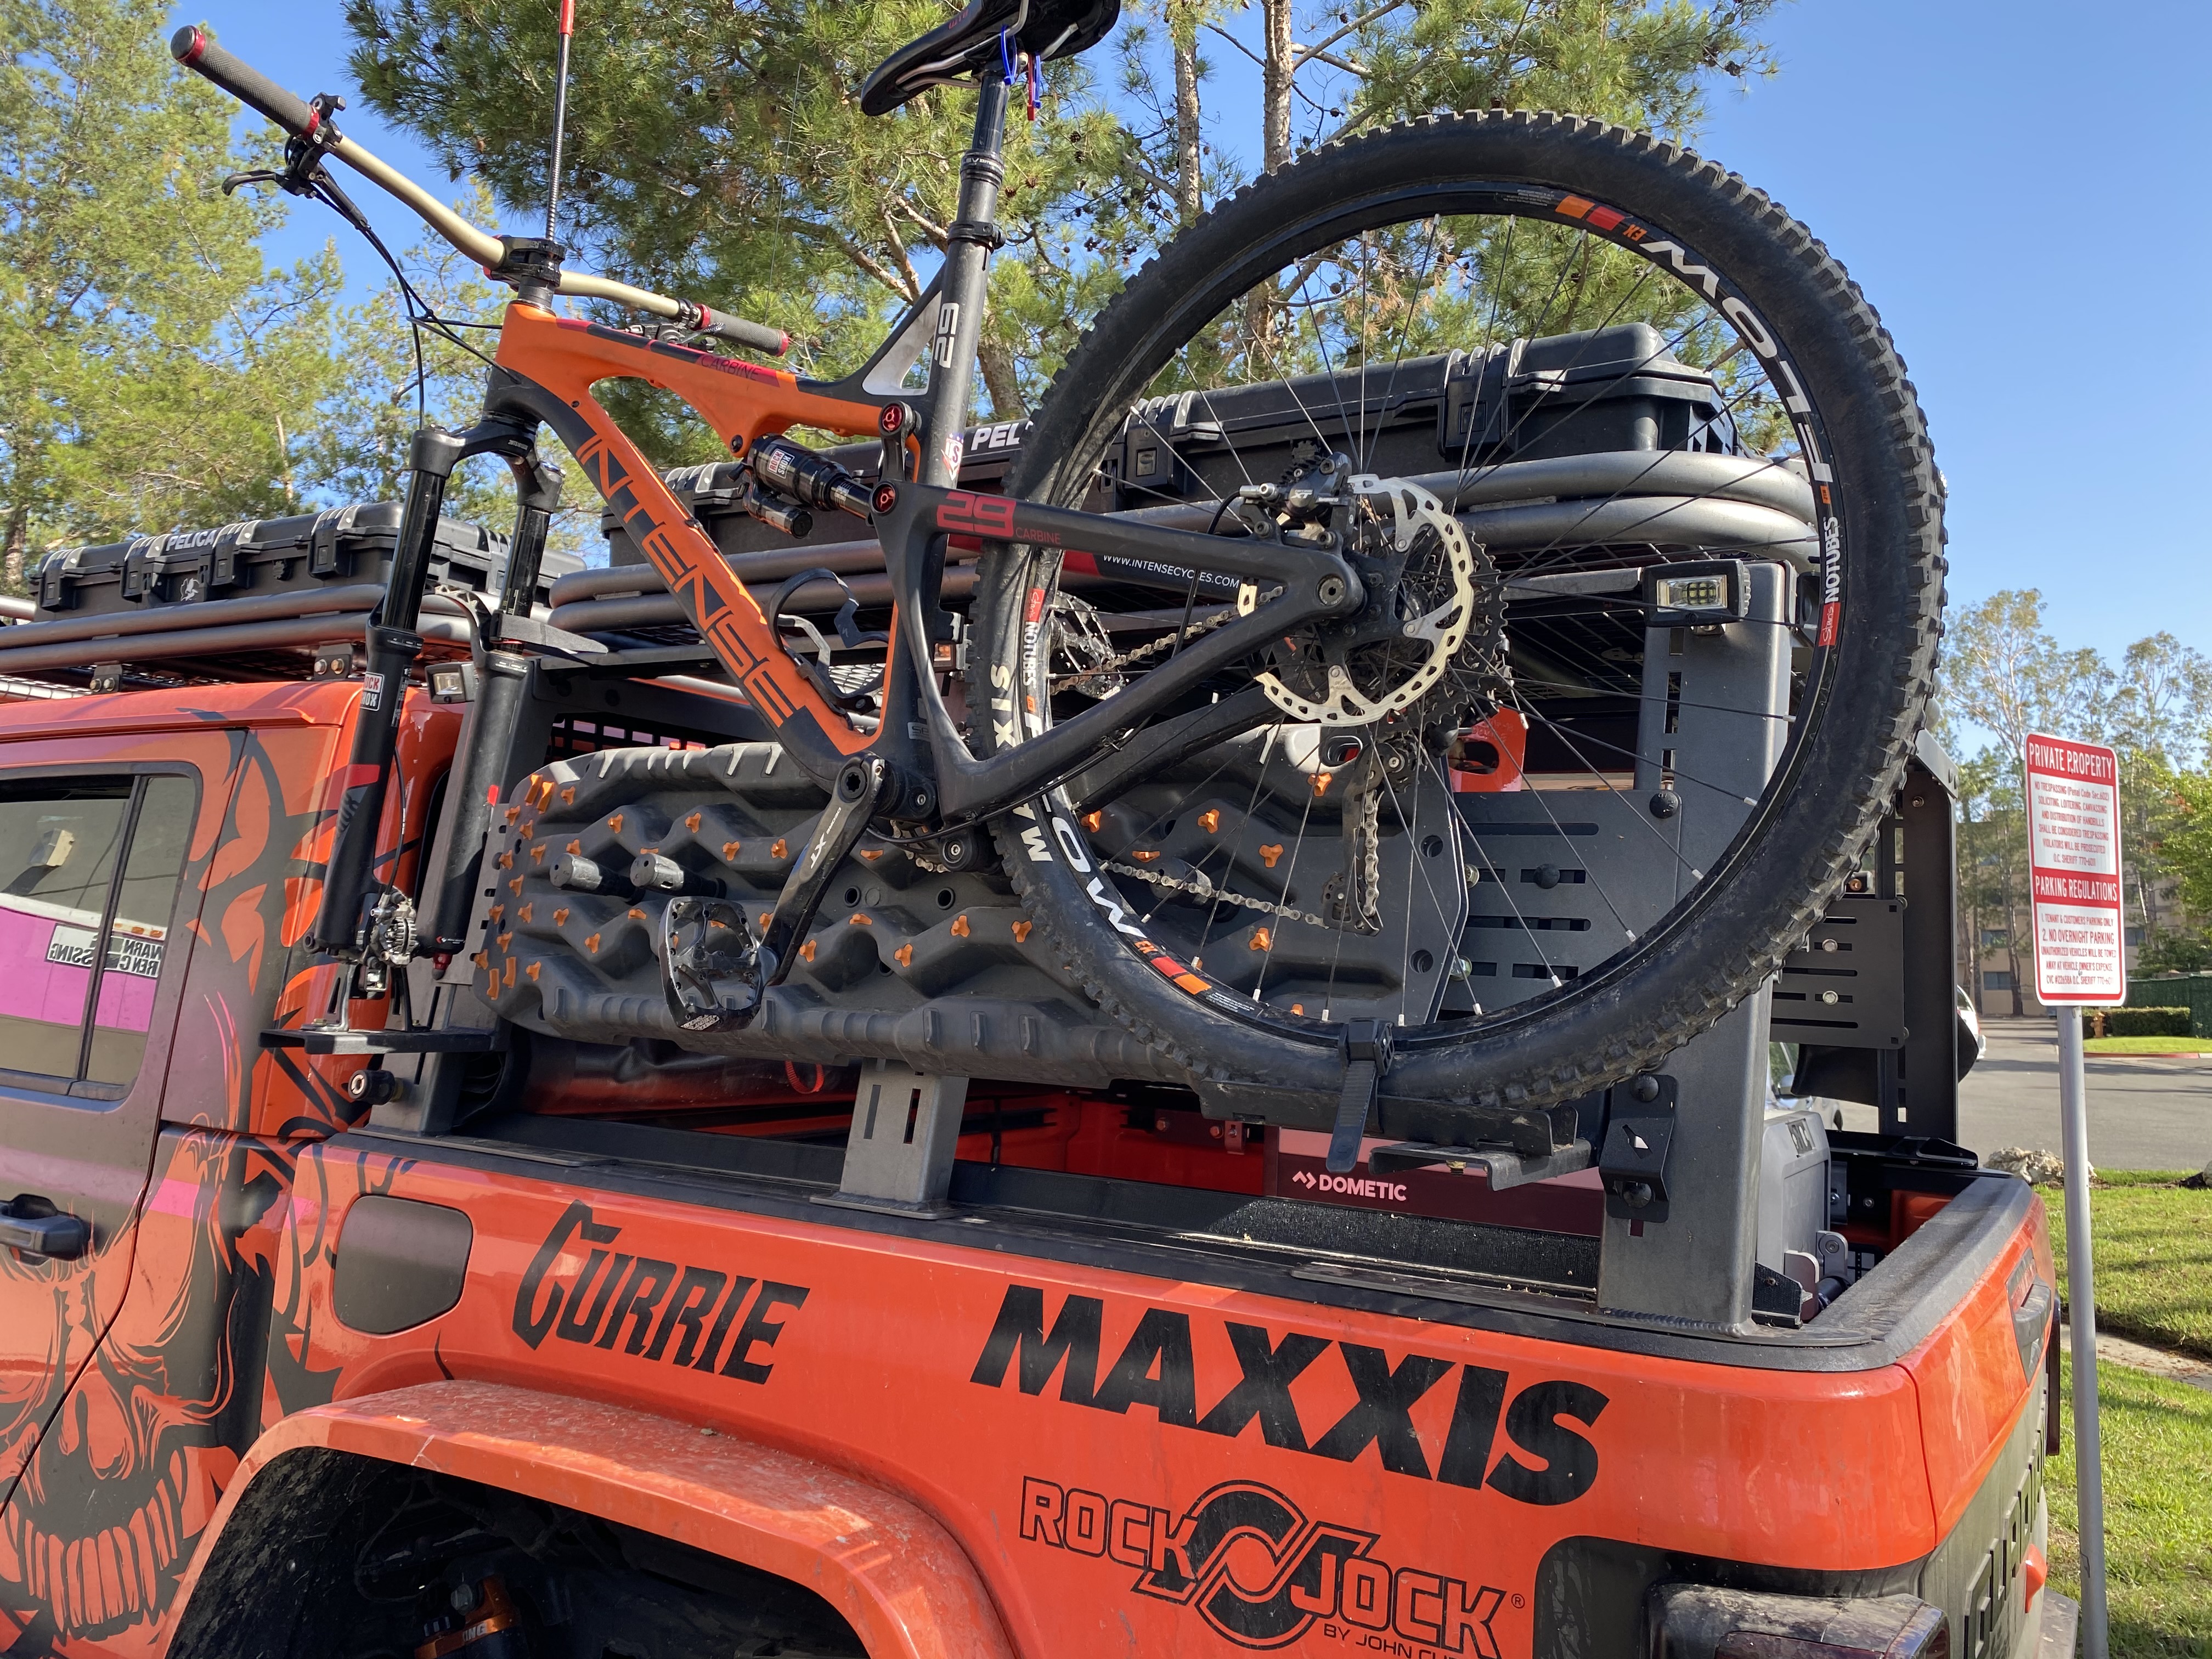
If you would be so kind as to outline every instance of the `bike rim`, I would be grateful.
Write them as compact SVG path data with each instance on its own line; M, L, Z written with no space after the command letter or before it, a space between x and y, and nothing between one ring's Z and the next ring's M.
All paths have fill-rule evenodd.
M1106 444L1162 399L1191 394L1185 414L1219 414L1222 388L1318 375L1329 394L1304 409L1311 445L1382 474L1391 404L1408 367L1455 349L1486 365L1519 340L1647 325L1659 343L1617 373L1622 385L1662 363L1705 373L1714 397L1696 447L1583 451L1650 459L1650 475L1631 462L1611 489L1579 497L1568 529L1497 545L1498 494L1532 447L1570 456L1608 406L1602 381L1565 412L1540 416L1540 395L1487 428L1469 419L1460 453L1428 470L1454 518L1480 523L1498 583L1731 560L1780 565L1789 595L1789 735L1770 775L1719 855L1691 861L1669 848L1680 896L1656 919L1590 868L1558 871L1590 889L1581 931L1617 934L1613 951L1547 950L1551 918L1528 915L1515 890L1548 870L1507 864L1470 829L1455 751L1419 738L1419 775L1385 773L1375 798L1380 884L1368 896L1398 910L1395 970L1346 895L1358 864L1326 800L1339 775L1308 722L1286 718L1202 763L1175 768L1106 803L1045 802L1100 875L1091 894L1130 948L1185 994L1246 1023L1307 1037L1354 1014L1396 1024L1402 1047L1498 1034L1621 976L1713 899L1776 814L1837 691L1833 645L1849 592L1847 514L1820 412L1787 342L1725 271L1650 218L1567 191L1515 181L1379 192L1284 235L1166 319L1109 398L1045 492L1071 505L1110 481L1122 504L1187 505L1191 494L1131 477L1127 444L1108 466ZM1621 730L1622 705L1646 703L1644 600L1573 603L1502 592L1507 674L1480 723L1474 699L1453 718L1496 735L1517 718L1528 744L1521 804L1558 830L1574 821L1576 796L1608 796L1618 817L1651 830L1649 800L1617 812L1644 770L1680 797L1723 787ZM1085 573L1037 550L1024 584L1042 625L1028 631L1018 668L1033 729L1110 691L1115 665L1082 673ZM1152 421L1157 461L1218 490L1267 482L1280 463L1211 436L1178 445ZM1661 523L1701 502L1766 503L1796 501L1795 532L1754 546ZM1656 513L1635 487L1686 453L1736 461L1725 485ZM1182 615L1147 632L1124 608L1097 630L1153 649L1188 634ZM1349 732L1384 752L1430 712L1419 708ZM1422 854L1440 838L1475 851L1469 863ZM1456 926L1449 867L1474 875ZM1485 927L1513 946L1478 956ZM1549 365L1565 381L1578 366L1571 350ZM1210 611L1187 597L1181 610L1202 626ZM1543 444L1516 443L1539 423Z

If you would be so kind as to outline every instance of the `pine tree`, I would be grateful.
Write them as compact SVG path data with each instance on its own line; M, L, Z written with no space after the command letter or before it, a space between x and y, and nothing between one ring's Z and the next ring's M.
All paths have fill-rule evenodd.
M256 239L282 219L282 202L222 194L222 177L256 159L233 146L230 100L175 70L161 44L166 9L148 0L14 0L0 11L0 533L8 587L21 591L27 564L49 544L300 510L301 437L337 374L328 345L339 276L333 252L286 270L266 270Z
M1265 111L1253 156L1272 168L1317 142L1430 108L1546 104L1686 131L1713 76L1757 72L1765 61L1748 28L1771 0L1721 5L1678 0L1422 0L1316 13L1302 41L1291 0L1261 0L1265 50L1255 54L1231 32L1235 0L1133 0L1112 78L1113 51L1047 66L1041 119L1012 122L1002 216L1010 242L995 259L981 379L995 418L1032 405L1089 319L1158 245L1240 180L1243 137L1210 129L1202 98L1218 66L1199 44L1232 47L1212 57L1259 75ZM925 0L582 1L576 39L562 235L611 274L708 300L790 331L801 370L820 375L856 368L892 316L922 291L950 220L973 99L961 88L930 92L888 120L863 118L856 91L877 62L945 15ZM356 74L375 109L422 137L456 177L476 173L510 210L543 203L555 40L552 7L487 10L465 0L349 0ZM1574 328L1601 311L1633 320L1617 303L1627 273L1604 272L1563 310L1549 307L1558 252L1528 246L1509 274L1534 325ZM711 442L651 392L610 386L608 406L662 462L710 458Z

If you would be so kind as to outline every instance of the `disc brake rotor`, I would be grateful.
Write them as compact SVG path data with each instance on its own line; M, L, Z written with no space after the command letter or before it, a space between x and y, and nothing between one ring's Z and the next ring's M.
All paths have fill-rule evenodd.
M1304 696L1274 672L1262 672L1254 677L1273 703L1297 720L1325 726L1368 726L1412 707L1441 680L1469 633L1477 612L1476 551L1465 531L1433 493L1407 480L1364 474L1351 477L1346 486L1356 507L1365 507L1379 522L1378 504L1389 503L1390 545L1402 562L1425 534L1436 538L1437 562L1449 585L1444 596L1419 615L1398 619L1390 642L1410 644L1419 653L1401 678L1394 671L1383 684L1362 686L1342 659L1326 659L1325 686L1314 696ZM1259 586L1247 582L1237 592L1237 613L1249 615L1257 607Z

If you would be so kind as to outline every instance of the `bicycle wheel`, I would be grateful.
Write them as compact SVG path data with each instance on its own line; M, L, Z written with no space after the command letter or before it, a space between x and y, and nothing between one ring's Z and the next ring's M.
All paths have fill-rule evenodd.
M1137 510L1215 533L1340 541L1367 596L1358 616L1297 634L1209 683L1085 775L999 824L1000 854L1038 924L1103 1010L1178 1060L1222 1109L1310 1121L1352 1020L1378 1020L1395 1037L1383 1132L1455 1139L1451 1107L1531 1106L1574 1097L1646 1067L1739 1003L1818 919L1875 832L1922 721L1941 627L1942 493L1916 397L1885 331L1844 271L1799 223L1731 174L1668 143L1575 117L1493 112L1425 119L1329 147L1252 185L1176 238L1109 306L1049 389L1007 487L1024 498ZM1158 669L1193 633L1267 596L1054 549L986 547L972 610L970 692L979 749L1003 746Z

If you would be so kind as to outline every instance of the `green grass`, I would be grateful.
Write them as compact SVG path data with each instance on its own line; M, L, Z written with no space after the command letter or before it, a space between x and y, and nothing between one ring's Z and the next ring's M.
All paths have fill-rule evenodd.
M2182 1036L2114 1036L2084 1039L2084 1054L2155 1055L2179 1054L2212 1054L2212 1041Z
M2106 1519L2107 1590L2113 1659L2212 1659L2212 1394L2107 1362L2099 1366ZM2063 1364L2065 1441L2063 1452L2046 1465L2053 1587L2078 1599L2080 1589L2069 1354Z
M2212 1191L2180 1188L2177 1172L2100 1171L2090 1197L2099 1328L2212 1362ZM2038 1188L2051 1211L2051 1231L2058 1262L2062 1294L2065 1289L2063 1193L2057 1187ZM2212 1459L2200 1468L2207 1509L2212 1509Z

